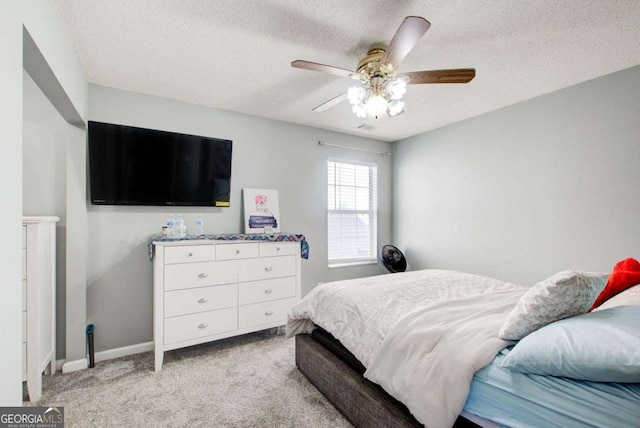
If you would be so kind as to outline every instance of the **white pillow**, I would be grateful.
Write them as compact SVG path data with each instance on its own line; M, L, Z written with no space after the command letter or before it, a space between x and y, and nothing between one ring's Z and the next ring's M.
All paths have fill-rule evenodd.
M618 306L640 305L640 283L627 289L604 302L604 303L593 310L594 311L598 311L600 310Z
M608 277L608 273L590 273L567 270L556 274L536 284L522 296L503 324L499 333L499 338L507 340L519 340L536 330L555 321L588 312L593 303L606 284Z

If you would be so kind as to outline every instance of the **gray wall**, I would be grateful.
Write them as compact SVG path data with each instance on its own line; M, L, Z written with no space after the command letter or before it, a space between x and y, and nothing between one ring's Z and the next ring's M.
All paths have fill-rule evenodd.
M394 215L393 230L395 241L405 252L413 268L446 268L482 274L518 283L531 284L563 269L609 271L617 260L640 255L640 66L629 69L398 142L394 145L393 184Z
M73 133L73 126L66 122L43 93L28 73L23 72L23 215L28 216L54 215L61 218L56 227L56 313L62 315L57 318L56 331L56 350L58 358L63 358L65 354L65 328L66 256L66 168L67 144Z
M183 213L189 227L193 229L196 213L203 213L206 233L241 233L242 217L241 188L270 188L279 190L280 213L283 231L305 234L310 244L311 258L302 262L303 296L319 282L383 273L377 265L327 269L326 228L326 164L328 156L378 163L380 212L378 222L379 246L390 241L391 235L390 203L391 199L391 161L387 156L316 145L319 141L381 151L390 151L389 143L189 104L171 100L91 85L89 115L92 120L229 139L233 140L231 208L188 208L101 206L89 206L89 222L90 238L87 304L88 321L96 324L96 351L152 341L152 267L147 257L148 238L158 234L169 212Z

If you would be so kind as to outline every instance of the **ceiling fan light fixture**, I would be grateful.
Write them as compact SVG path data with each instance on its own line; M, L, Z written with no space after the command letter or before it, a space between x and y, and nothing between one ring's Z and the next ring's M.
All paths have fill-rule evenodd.
M388 104L387 113L390 117L394 117L404 113L405 102L398 100L393 100Z
M420 16L407 16L403 21L386 48L372 47L358 63L356 71L297 59L291 63L291 67L327 73L342 77L348 77L361 83L351 87L347 91L313 109L314 111L321 112L347 99L351 103L353 113L360 118L371 117L377 119L385 112L392 118L404 112L405 104L402 100L407 91L407 84L452 84L469 83L476 75L474 68L458 69L414 71L404 74L398 74L400 64L430 27L430 22Z
M406 92L406 79L395 79L389 82L384 80L372 82L370 84L361 86L351 86L347 91L346 95L348 100L352 107L352 112L359 118L364 118L369 117L377 119L386 113L391 117L396 116L404 112L405 103L400 100Z

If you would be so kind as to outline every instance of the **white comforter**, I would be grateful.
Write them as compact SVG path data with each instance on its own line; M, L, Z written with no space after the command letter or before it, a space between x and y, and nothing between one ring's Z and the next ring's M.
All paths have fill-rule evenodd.
M317 287L291 309L287 326L287 336L313 331L315 323L330 332L367 367L365 377L380 385L391 395L405 404L418 421L431 428L451 427L464 406L473 374L490 362L501 349L511 343L498 339L497 335L503 321L527 288L485 277L457 272L437 270L426 270L328 283Z

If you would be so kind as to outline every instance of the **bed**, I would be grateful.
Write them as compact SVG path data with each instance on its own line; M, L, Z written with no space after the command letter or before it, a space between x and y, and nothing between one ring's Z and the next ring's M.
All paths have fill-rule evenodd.
M356 426L370 427L455 426L636 426L640 416L640 384L626 382L628 375L635 376L637 367L625 368L622 382L589 382L553 376L522 373L503 367L518 340L508 340L498 337L509 320L536 287L527 287L480 276L451 271L427 270L330 283L318 287L292 309L287 326L287 336L296 336L296 364L309 380ZM580 295L566 295L567 273L559 279L551 277L554 286L565 281L561 296L566 299L563 309L573 315L558 318L580 319L606 284L607 274L579 276L571 290L581 289ZM553 288L545 288L544 297L558 299ZM637 306L624 317L640 318ZM590 317L610 318L610 314L603 312ZM542 301L545 311L549 313L549 302ZM522 329L522 323L516 323L512 330ZM606 406L595 407L598 402Z

